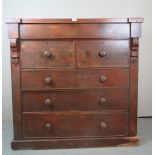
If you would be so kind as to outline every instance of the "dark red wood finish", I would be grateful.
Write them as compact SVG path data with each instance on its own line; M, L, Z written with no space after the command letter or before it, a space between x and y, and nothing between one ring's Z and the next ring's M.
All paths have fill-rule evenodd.
M48 149L69 148L83 148L102 147L110 147L108 146L117 147L131 146L135 146L139 145L139 137L116 137L112 136L114 137L106 137L100 138L102 137L88 138L70 138L64 139L66 138L59 139L61 138L55 139L43 139L37 140L39 139L25 140L13 140L11 145L13 149L17 150L22 149Z
M96 88L115 87L128 88L129 86L129 70L125 68L121 68L121 69L116 68L114 69L77 69L72 70L68 69L64 70L65 69L49 70L32 70L28 71L24 70L21 74L22 80L21 86L23 90L31 90L48 89L77 89L92 88ZM51 80L51 82L45 82L46 78L52 79ZM103 79L105 77L106 79L102 81L102 77Z
M83 41L77 41L76 47L77 51L77 57L78 67L119 67L129 67L130 49L130 47L129 40L91 40L87 40Z
M105 18L101 19L98 18L94 19L78 19L74 21L71 19L11 19L7 20L11 52L11 57L13 100L14 139L11 145L13 149L38 149L61 148L90 147L117 146L137 145L139 141L137 134L137 99L138 77L138 56L139 38L141 35L141 28L142 18Z
M34 115L28 114L23 116L23 135L25 139L28 138L49 138L53 137L58 138L64 138L86 137L90 137L117 136L128 136L128 114L126 113L114 113L110 114L110 113L106 114L97 112L65 112L61 113L52 113L48 115Z
M35 91L29 92L30 91L23 92L22 99L22 107L24 112L29 112L50 111L52 112L57 111L78 110L82 111L105 110L121 110L128 111L129 105L129 89L126 89L111 88L107 89L103 89L99 90L100 89L92 90L67 90L44 92L45 91L33 92Z
M66 38L98 38L113 39L111 38L120 39L128 39L130 36L130 25L128 24L120 24L122 23L116 24L109 24L105 23L107 24L21 24L20 29L20 35L21 39L44 39L49 38L47 39Z
M131 50L133 54L131 56L130 73L130 136L134 136L137 135L137 108L138 92L138 54L135 53L138 53L139 47L139 40L138 38L134 38L130 41L132 42Z
M72 41L21 41L21 60L22 68L55 68L70 67L74 67L75 65L74 43L73 41Z
M13 108L13 115L14 135L14 139L21 139L22 133L22 123L21 106L21 98L20 77L20 73L19 56L19 52L18 39L16 38L14 39L10 39L11 58L11 69L12 85L12 92ZM15 33L17 33L16 31Z

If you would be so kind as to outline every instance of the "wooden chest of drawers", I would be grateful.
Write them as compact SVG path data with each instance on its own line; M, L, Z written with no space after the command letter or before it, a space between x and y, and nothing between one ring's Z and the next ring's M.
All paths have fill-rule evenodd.
M11 19L7 21L8 25L10 43L11 55L13 102L14 138L12 145L12 149L38 149L61 148L88 147L119 146L136 145L139 141L137 134L137 94L138 72L138 52L139 40L141 29L142 18L128 18L124 19L78 19L76 22L71 19Z

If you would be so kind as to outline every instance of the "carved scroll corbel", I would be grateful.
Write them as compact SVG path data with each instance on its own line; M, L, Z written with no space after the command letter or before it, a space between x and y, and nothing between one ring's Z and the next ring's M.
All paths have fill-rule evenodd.
M132 38L131 41L131 56L134 57L138 57L139 43L139 39L137 38Z
M17 64L19 63L19 55L17 45L17 39L10 39L10 43L11 55L11 62L16 65Z

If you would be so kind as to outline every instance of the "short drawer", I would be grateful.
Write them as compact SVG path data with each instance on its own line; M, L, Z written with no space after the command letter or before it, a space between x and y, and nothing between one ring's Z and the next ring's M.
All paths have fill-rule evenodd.
M24 92L22 96L22 104L23 110L24 112L55 111L76 110L84 111L95 110L128 110L129 102L129 94L128 96L129 90L127 89L119 89L112 88L112 89L92 90L72 90L60 91L40 92Z
M71 67L75 66L75 56L74 52L73 41L21 41L21 45L20 43L21 49L21 60L22 68L53 68L58 67L56 68L63 67Z
M91 88L96 88L115 87L129 87L129 70L125 68L121 68L123 69L85 69L73 70L69 69L63 70L39 70L23 71L21 77L22 75L22 89L50 89L57 88L61 89L70 88L75 89L80 88L78 89Z
M23 134L24 138L44 138L71 137L94 137L101 136L99 137L106 136L127 136L128 134L128 113L119 113L107 114L95 112L89 113L91 112L81 112L83 113L75 112L68 113L70 112L66 113L55 113L39 115L38 114L32 115L31 114L23 116Z
M77 41L76 47L77 49L77 57L78 67L127 67L129 66L130 50L129 40L91 40L87 40L85 41Z
M73 23L75 24L21 24L20 27L20 38L23 39L50 39L55 38L53 39L60 38L96 38L115 39L126 39L130 37L130 24L125 23L123 24L119 23L115 24L91 24L79 24Z

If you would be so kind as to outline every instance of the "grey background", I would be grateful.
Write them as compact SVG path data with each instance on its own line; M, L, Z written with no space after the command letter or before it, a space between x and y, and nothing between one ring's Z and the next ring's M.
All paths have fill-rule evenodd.
M151 94L152 94L151 90L152 85L151 64L152 56L151 49L152 45L151 44L152 40L151 31L151 0L3 0L3 21L8 18L104 18L137 17L144 17L144 22L142 25L142 37L140 40L139 66L139 90L138 94L139 98L138 103L138 116L152 116L152 107ZM3 73L2 78L3 78L2 101L3 105L2 108L3 112L2 116L4 121L12 121L12 112L11 89L11 83L10 64L9 41L7 37L7 25L3 22L3 49L2 53L3 63L2 69Z

